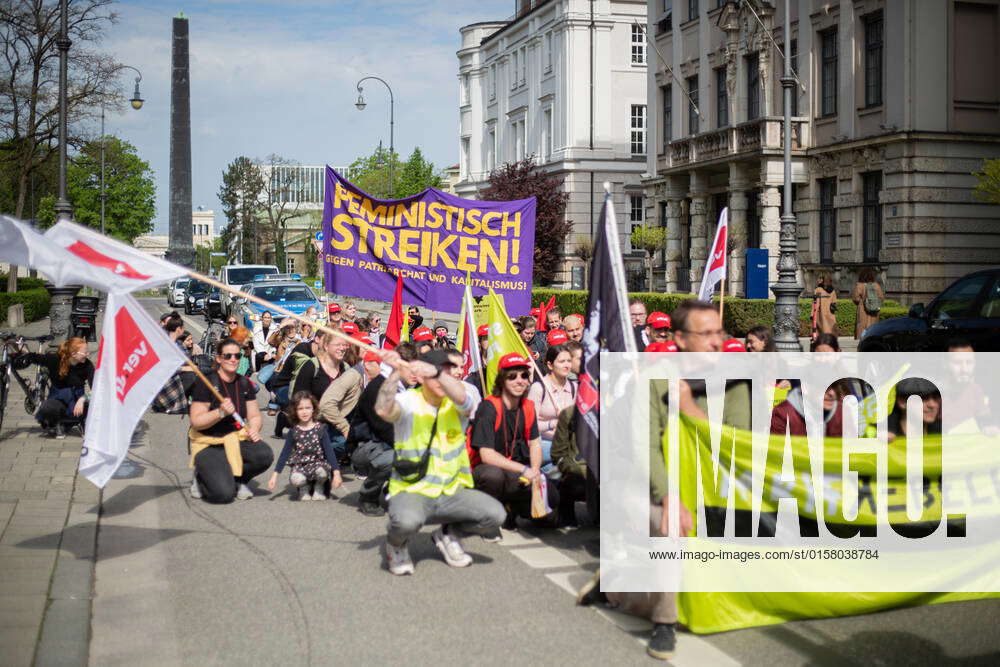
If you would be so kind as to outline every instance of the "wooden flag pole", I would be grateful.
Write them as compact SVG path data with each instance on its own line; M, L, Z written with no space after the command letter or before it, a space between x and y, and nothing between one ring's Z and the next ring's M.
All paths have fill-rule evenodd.
M722 323L723 329L725 329L724 318L724 299L725 291L726 275L724 274L720 283L720 320Z
M315 329L324 331L329 334L341 338L363 350L380 354L378 349L348 335L342 331L331 328L313 321L303 315L294 313L278 305L232 287L214 279L194 271L188 271L188 276L201 281L225 291L263 306L270 310L294 319L304 324L308 324Z
M195 374L198 379L206 386L221 405L225 399L219 391L194 363L187 361L186 368ZM237 413L232 414L238 426L242 429L245 425L242 416Z

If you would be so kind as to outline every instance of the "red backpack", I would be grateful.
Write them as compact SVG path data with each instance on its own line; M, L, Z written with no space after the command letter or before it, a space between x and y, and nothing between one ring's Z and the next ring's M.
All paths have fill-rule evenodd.
M524 437L526 442L530 442L531 425L535 420L535 411L533 402L525 398L522 402L521 407L525 417L525 427ZM470 462L470 468L474 468L481 463L481 458L476 448L471 445L474 422L471 420L467 430L466 446ZM493 395L489 395L484 400L490 402L494 407L496 414L493 430L496 431L501 427L503 411L502 399Z

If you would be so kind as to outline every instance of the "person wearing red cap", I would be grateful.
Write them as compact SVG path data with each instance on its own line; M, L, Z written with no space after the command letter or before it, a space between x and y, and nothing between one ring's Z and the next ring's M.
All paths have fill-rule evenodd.
M413 330L411 337L417 347L418 355L422 355L433 348L434 338L433 332L428 327L418 327Z
M531 379L531 360L519 353L509 353L500 358L497 376L490 396L485 398L475 416L470 444L481 460L473 469L475 486L509 507L504 527L515 529L517 516L531 518L531 486L542 474L541 470L543 456L534 403L526 397ZM548 505L552 508L558 508L558 492L554 483L547 485Z
M678 347L673 341L657 341L652 343L651 343L646 347L645 352L678 352Z
M353 335L359 333L358 325L351 321L343 321L341 325L341 330L348 334Z
M375 409L380 418L394 424L395 458L389 484L389 519L386 548L388 567L393 575L413 574L414 568L408 549L408 541L427 523L443 524L430 536L448 565L457 568L472 564L472 559L464 550L459 538L464 534L478 534L489 538L497 535L504 516L503 507L493 498L474 488L465 436L470 416L476 407L476 396L465 389L467 384L447 373L444 367L450 363L447 350L432 350L416 361L404 362L394 350L385 352L383 358L395 371L382 385L377 395ZM401 371L407 368L418 376L421 387L397 393L396 387Z
M335 302L333 302L328 305L328 316L330 325L336 325L342 323L343 316L341 308L339 304Z
M562 345L568 342L569 338L565 331L561 329L552 329L547 334L547 345L551 347L553 346Z
M650 343L655 342L665 342L671 339L671 330L672 322L670 316L662 312L655 311L647 317L646 325L644 333L646 338Z
M723 352L747 352L744 343L735 338L731 338L724 341L722 348Z
M477 335L480 352L480 357L485 365L488 343L489 327L486 323L477 328ZM478 370L470 373L465 379L466 382L474 387L481 401L483 397L482 374L482 370Z

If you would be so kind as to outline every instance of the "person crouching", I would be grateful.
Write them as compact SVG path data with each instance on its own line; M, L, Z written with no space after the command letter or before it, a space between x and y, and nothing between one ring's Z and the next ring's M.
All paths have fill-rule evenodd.
M285 443L266 486L270 492L274 490L278 476L282 471L286 462L291 466L290 483L298 490L298 500L327 500L324 490L324 483L332 478L332 488L339 488L343 483L337 457L333 450L326 426L314 420L319 408L314 396L308 391L299 391L294 394L286 411L291 427L285 438Z

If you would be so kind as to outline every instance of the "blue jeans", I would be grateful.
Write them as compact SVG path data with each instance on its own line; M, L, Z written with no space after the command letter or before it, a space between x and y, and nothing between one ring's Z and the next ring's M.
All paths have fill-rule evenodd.
M328 434L332 448L338 459L342 459L346 457L347 453L346 442L346 437L335 427L331 424L328 424Z
M274 391L274 402L279 407L284 407L288 405L289 401L289 395L290 386L287 385Z

